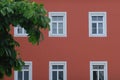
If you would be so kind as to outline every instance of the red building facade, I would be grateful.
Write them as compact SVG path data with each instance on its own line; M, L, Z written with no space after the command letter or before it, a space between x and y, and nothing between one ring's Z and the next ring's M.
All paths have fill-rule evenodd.
M23 68L25 70L24 71L20 73L18 72L14 72L14 77L10 78L10 80L120 80L119 72L120 70L120 65L118 61L120 60L120 48L119 50L120 44L120 37L119 39L120 30L119 32L120 26L119 21L120 17L120 13L119 9L120 5L120 1L118 0L111 1L105 0L104 1L98 0L65 0L34 0L39 3L44 3L45 7L46 8L48 12L48 16L50 17L51 21L50 26L51 24L51 30L49 31L47 30L43 31L45 39L37 46L28 43L27 37L23 35L20 36L15 33L14 34L15 38L21 45L21 47L17 49L21 54L21 56L26 63L27 64L32 67L27 68L27 66ZM24 77L24 76L28 76L29 77ZM15 32L16 28L14 31Z

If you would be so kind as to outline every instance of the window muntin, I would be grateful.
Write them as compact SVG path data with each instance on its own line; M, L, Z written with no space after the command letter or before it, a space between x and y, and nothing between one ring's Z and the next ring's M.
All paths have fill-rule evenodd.
M67 31L66 33L66 26L67 28L66 23L66 12L49 12L49 18L51 19L50 26L49 36L52 37L66 37L67 35L66 36Z
M104 24L103 20L103 16L92 16L92 34L103 34L103 22Z
M99 62L101 61L91 61L90 64L90 80L107 80L107 62L105 61Z
M50 80L67 80L66 77L66 62L61 61L63 62L59 61L55 62L57 61L51 61L49 64L50 68L49 72L51 72L49 74Z
M14 36L17 37L26 37L27 35L27 34L24 28L20 28L22 27L20 25L16 25L18 26L14 27Z
M89 36L92 37L106 37L107 36L107 32L106 27L107 29L106 20L106 12L89 12Z
M14 74L15 79L13 80L32 80L32 62L30 62L26 61L25 64L25 66L23 66L21 71L15 71L15 76Z

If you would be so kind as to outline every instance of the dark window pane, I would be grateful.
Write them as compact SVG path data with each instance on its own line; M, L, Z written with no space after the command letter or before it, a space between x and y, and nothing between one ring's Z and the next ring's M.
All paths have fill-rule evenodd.
M52 21L57 21L57 16L52 16Z
M97 24L96 23L92 23L92 34L96 34L97 32Z
M63 34L63 23L59 23L58 26L58 32L59 34Z
M103 34L103 23L98 23L98 32L99 34Z
M103 27L103 23L98 23L98 27Z
M104 65L93 65L93 69L104 69Z
M97 80L98 77L97 72L98 71L93 71L93 80Z
M97 16L92 16L92 21L97 21Z
M104 71L99 71L99 80L104 80Z
M26 30L24 28L24 33L27 34Z
M22 71L18 71L18 80L22 80Z
M99 69L99 65L93 65L93 69Z
M20 35L22 32L22 28L20 27L19 26L17 31Z
M53 34L57 34L57 23L52 23L52 32Z
M63 80L63 71L59 71L59 80Z
M29 69L29 65L25 65L24 64L23 69Z
M63 21L63 16L58 16L58 21Z
M99 69L104 69L104 65L99 65Z
M57 69L57 65L52 65L52 69Z
M63 69L63 65L58 65L58 69Z
M57 71L52 71L52 80L57 80Z
M98 21L103 21L103 16L98 16Z
M28 71L24 71L24 80L29 80L29 72Z

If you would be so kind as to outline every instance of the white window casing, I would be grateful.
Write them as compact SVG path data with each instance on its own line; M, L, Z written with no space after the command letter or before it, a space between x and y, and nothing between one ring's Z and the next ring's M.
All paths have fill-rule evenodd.
M49 12L49 17L51 21L50 22L50 26L49 37L66 37L67 35L67 13L65 12Z
M89 15L89 20L88 18L89 22L89 37L107 37L107 13L105 12L89 12L88 17Z
M107 67L108 69L107 65L107 61L90 61L90 80L108 80L108 72L107 69L108 71Z
M50 61L49 64L49 80L67 80L67 62L65 61Z
M27 34L24 28L20 28L22 27L20 25L16 25L18 26L14 27L14 36L17 37L26 37L27 35Z
M22 80L20 79L25 80L27 77L27 80L32 80L32 62L30 61L25 61L25 67L24 65L21 71L14 71L14 80ZM26 73L27 73L27 74L26 75Z

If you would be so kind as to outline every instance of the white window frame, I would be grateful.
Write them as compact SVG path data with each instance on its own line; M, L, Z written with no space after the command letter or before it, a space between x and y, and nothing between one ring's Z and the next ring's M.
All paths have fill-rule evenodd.
M102 71L104 71L104 76L104 80L108 80L108 70L107 72L108 68L107 65L108 65L107 61L90 61L90 80L93 80L93 71L97 71L95 70L100 71L100 69L93 69L93 65L104 65L104 70L102 68Z
M63 71L63 80L67 80L67 62L65 61L50 61L49 64L49 80L52 80L52 71L54 71L54 69L52 69L52 65L63 65L64 66ZM59 71L59 69L57 70L58 71ZM55 71L56 71L56 70L55 70Z
M107 17L106 19L107 15L107 12L89 12L89 20L88 18L89 22L89 37L107 37ZM92 22L92 16L103 16L103 22L102 20L103 26L103 34L98 34L100 33L94 34L92 34L92 24L93 20ZM97 20L96 22L98 23Z
M21 25L16 25L18 26L14 27L14 36L17 37L27 37L27 33L25 33L25 29L23 27L22 29L22 33L20 33L22 34L18 33L18 29L20 26Z
M32 61L25 61L25 65L29 65L29 80L32 80ZM14 71L14 80L18 80L18 71ZM22 70L21 69L21 71L22 71ZM24 71L24 70L23 69L23 71Z
M49 12L49 17L51 21L50 22L50 26L49 37L67 37L67 15L66 17L67 13L65 12ZM52 21L52 16L63 16L63 34L59 34L57 33L58 34L53 34L52 31L52 23L55 21ZM58 23L57 20L56 23ZM58 30L57 29L57 31L58 31Z

